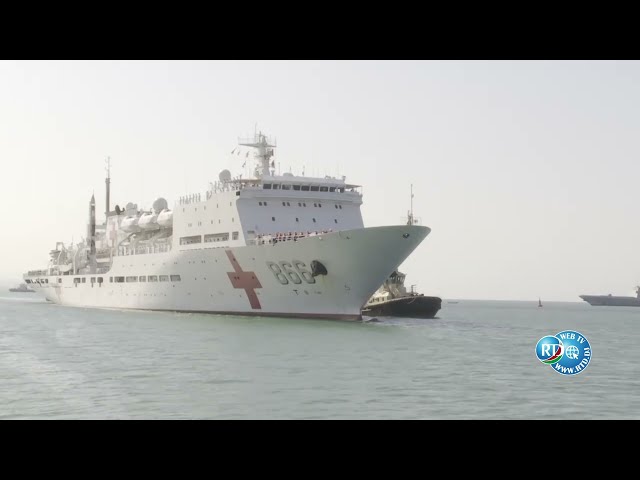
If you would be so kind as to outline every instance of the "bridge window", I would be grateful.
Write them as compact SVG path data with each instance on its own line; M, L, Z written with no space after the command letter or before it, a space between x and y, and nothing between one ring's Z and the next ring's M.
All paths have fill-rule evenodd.
M261 205L263 204L260 200L259 205L259 206L263 206Z
M284 190L289 190L291 189L291 185L286 184L282 184L281 189Z
M263 189L271 189L272 187L272 185L270 184L264 184L263 187Z
M339 205L339 209L342 209L342 205Z
M205 235L204 241L207 243L225 241L229 241L229 233L225 232L226 233L209 234Z
M128 283L132 283L137 282L137 276L127 276L126 278L126 282Z
M282 204L284 206L286 206L286 202L283 201Z
M82 283L86 283L86 277L83 277L82 279Z
M299 191L301 188L301 186L299 185L294 185L292 186L294 191Z
M320 191L322 192L326 192L328 191L328 187L320 187Z
M329 187L329 192L335 192L336 188L335 190L335 187Z
M102 284L103 282L103 277L98 277L97 279L97 283Z
M158 281L158 277L155 275L150 275L146 278L148 278L148 282L156 282Z
M168 282L169 280L169 276L167 275L159 275L159 281L162 282Z
M238 240L239 236L239 232L235 231L236 232L232 232L232 240Z
M113 277L109 277L109 282L112 283L113 283Z
M273 184L273 189L280 189L280 184Z
M139 282L146 282L146 276L140 276L139 278Z
M124 283L125 278L123 277L125 276L119 276L115 277L115 282L118 283Z
M58 283L62 283L62 278L58 278Z
M304 191L309 191L309 186L307 186L303 185L302 187L301 185L301 190Z
M90 281L93 285L95 283L96 279L95 277L91 277Z
M75 278L73 279L74 283L78 284L76 283L80 283L80 278Z
M200 235L194 235L196 236L181 237L180 240L180 244L182 245L197 244L202 242L202 236Z
M172 282L177 282L181 281L181 279L180 275L171 275L170 278Z
M311 186L310 189L310 191L319 191L319 187L317 186Z

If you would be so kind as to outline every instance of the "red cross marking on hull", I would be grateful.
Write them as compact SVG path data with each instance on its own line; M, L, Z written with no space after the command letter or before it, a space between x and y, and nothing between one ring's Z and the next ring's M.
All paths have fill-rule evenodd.
M226 253L234 269L234 272L227 272L230 280L234 288L240 288L245 290L252 309L261 309L261 305L255 290L257 288L262 288L262 287L254 272L244 272L235 257L231 250L225 250Z

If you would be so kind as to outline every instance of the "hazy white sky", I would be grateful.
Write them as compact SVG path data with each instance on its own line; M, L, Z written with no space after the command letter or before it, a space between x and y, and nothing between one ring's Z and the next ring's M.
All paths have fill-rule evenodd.
M638 253L640 222L636 221L640 146L640 62L625 61L213 61L30 62L0 61L0 208L3 230L0 240L0 280L17 284L23 271L44 266L56 241L78 239L85 234L88 200L95 190L98 212L104 212L104 158L112 157L112 206L133 201L147 207L159 195L172 203L181 194L204 190L223 167L242 174L242 159L229 155L239 136L251 135L255 126L278 139L275 160L281 169L309 175L346 175L348 181L364 185L363 215L366 227L404 222L409 205L409 187L414 183L414 213L433 231L401 268L421 293L449 298L548 300L580 301L580 293L630 294L639 282Z

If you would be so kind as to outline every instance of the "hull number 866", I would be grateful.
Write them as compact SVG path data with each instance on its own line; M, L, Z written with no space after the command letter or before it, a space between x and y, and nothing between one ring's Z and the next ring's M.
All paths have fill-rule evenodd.
M269 261L265 263L282 286L290 283L297 284L301 284L303 281L309 284L313 284L316 283L311 271L307 269L305 262L294 260L291 262L286 261L274 262Z

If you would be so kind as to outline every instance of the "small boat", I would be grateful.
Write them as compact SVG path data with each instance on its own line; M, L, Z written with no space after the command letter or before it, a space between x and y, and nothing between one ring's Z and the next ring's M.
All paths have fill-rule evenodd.
M18 287L9 289L10 292L29 293L35 293L35 290L31 289L25 284L23 283L18 286Z
M543 307L542 303L541 302L540 297L539 300L538 307Z

